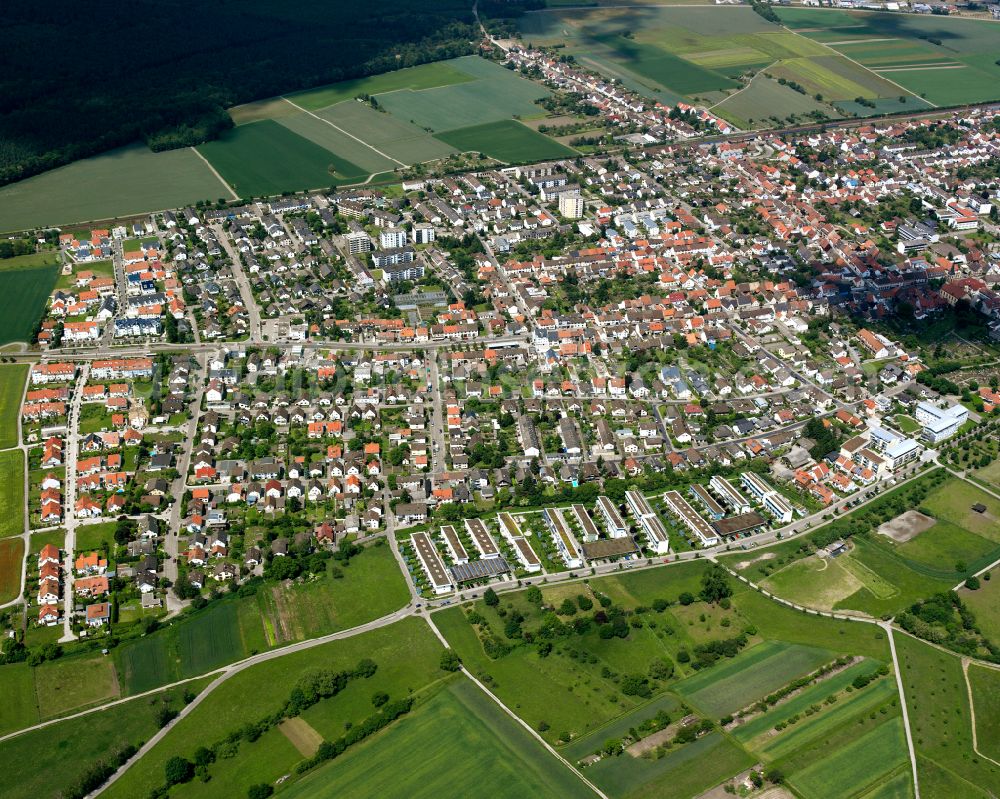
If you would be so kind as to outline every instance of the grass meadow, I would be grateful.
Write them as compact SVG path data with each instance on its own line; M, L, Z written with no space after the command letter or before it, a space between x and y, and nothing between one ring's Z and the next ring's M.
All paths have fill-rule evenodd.
M986 756L1000 761L1000 670L970 663L967 672L967 678L972 694L976 718L976 727L978 748Z
M0 450L0 538L22 534L24 530L25 505L24 488L24 471L25 467L24 456L20 449Z
M971 721L967 690L960 658L904 634L896 634L896 643L914 743L918 759L918 774L922 794L930 796L949 796L981 797L1000 793L1000 768L976 756L972 750Z
M24 552L24 543L23 538L15 538L0 539L0 604L6 603L16 599L20 592L22 567Z
M358 722L372 713L371 693L382 690L397 699L422 689L446 675L438 668L441 646L423 619L409 619L358 636L317 646L245 669L218 687L187 717L180 722L144 759L104 793L111 799L127 799L143 796L162 781L164 763L173 755L190 757L198 746L215 744L248 721L273 713L282 707L299 675L318 668L352 669L361 658L371 658L379 667L374 677L310 708L302 717L326 738L342 735L347 721ZM223 759L214 769L210 783L193 782L184 787L185 795L217 796L220 785L240 785L240 768L271 769L270 782L288 772L285 757L290 750L282 744L270 749L263 738L255 744L243 744L232 758ZM236 796L245 796L248 784L243 782ZM254 781L263 781L254 772Z

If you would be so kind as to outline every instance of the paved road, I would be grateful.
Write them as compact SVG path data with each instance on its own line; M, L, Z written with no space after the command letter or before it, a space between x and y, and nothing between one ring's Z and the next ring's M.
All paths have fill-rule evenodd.
M89 364L83 364L75 384L69 412L68 429L66 438L65 522L66 535L64 543L65 559L65 571L63 588L64 618L64 633L59 642L68 642L76 640L72 627L72 621L74 601L74 554L76 546L76 529L80 521L75 510L77 498L77 466L79 439L79 425L83 394L90 368Z
M220 224L210 225L218 240L230 259L233 276L240 293L244 305L248 312L250 319L250 342L262 342L261 316L259 308L252 291L250 284L243 267L240 255L233 246L229 236Z

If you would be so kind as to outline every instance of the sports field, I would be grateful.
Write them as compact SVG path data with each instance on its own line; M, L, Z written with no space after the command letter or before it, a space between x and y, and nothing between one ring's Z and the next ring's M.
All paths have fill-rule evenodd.
M577 152L535 131L515 120L504 120L453 130L438 134L437 138L460 152L481 152L490 157L506 163L521 163L538 160L573 157Z
M360 167L326 149L273 120L263 120L229 130L219 139L199 146L198 151L210 161L236 193L243 197L269 195L291 190L325 188L338 183L362 179L367 173Z
M0 320L0 345L16 341L29 342L37 324L44 313L47 300L57 279L59 268L53 265L27 269L0 271L0 295L5 298L5 311ZM0 206L3 204L2 195L3 189L0 189ZM0 207L0 215L4 213Z
M0 366L0 450L17 446L17 433L20 405L29 368L29 364L8 364Z
M0 605L14 600L19 595L21 584L21 572L23 564L24 548L23 538L16 538L0 539Z
M589 797L593 794L569 768L560 763L470 681L463 678L452 682L376 738L365 742L291 786L285 794L291 799L297 797L350 799L374 796L403 799L473 796L518 797Z
M110 218L181 206L201 200L229 197L223 185L193 150L187 148L154 153L144 146L137 144L91 158L0 188L0 227L5 231Z
M680 682L673 689L712 718L717 718L745 707L796 678L811 672L834 658L833 653L827 650L768 641L745 651L736 657Z

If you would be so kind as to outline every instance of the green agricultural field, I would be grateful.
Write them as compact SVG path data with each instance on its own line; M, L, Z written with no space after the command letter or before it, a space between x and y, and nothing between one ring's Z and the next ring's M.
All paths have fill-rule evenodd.
M363 179L367 174L362 168L305 138L273 120L263 120L229 130L218 139L199 146L198 151L210 161L236 193L244 197L277 194L287 191L328 187L333 184Z
M295 681L304 673L318 668L351 669L363 658L371 658L378 666L377 673L354 693L349 687L344 693L313 706L304 716L308 723L323 734L332 737L343 734L345 720L359 721L372 713L371 694L381 689L393 697L401 697L417 691L445 675L438 666L442 648L424 620L413 618L357 636L314 647L259 664L238 673L210 693L196 710L180 722L145 757L105 792L109 799L127 799L146 795L162 781L164 763L174 754L189 757L198 746L215 744L248 721L276 712L283 706ZM202 795L213 798L212 784L194 782L184 790L200 788ZM268 759L268 749L245 748L259 758ZM273 781L285 773L280 762L274 762ZM244 784L238 796L245 796L248 785Z
M157 731L156 714L164 703L178 711L182 706L183 687L156 695L152 698L139 699L77 718L60 722L6 741L0 747L0 794L7 799L37 799L42 796L59 796L76 784L86 771L100 759L111 755L125 745L139 746ZM196 684L186 688L196 691L201 687ZM34 700L34 694L29 687L27 693Z
M423 129L390 114L377 111L366 104L354 101L347 101L324 109L318 115L397 160L409 164L438 159L453 154L455 150ZM388 167L383 167L376 171L382 171ZM392 169L397 165L390 162Z
M0 296L5 297L5 312L0 323L0 345L12 342L30 342L37 325L44 314L47 301L56 281L59 270L58 266L51 265L42 267L0 271ZM0 216L3 216L3 192L10 186L0 190Z
M490 157L506 163L522 163L532 161L572 157L576 154L574 150L514 120L502 120L458 129L439 134L437 138L456 150L466 152L481 152Z
M144 146L137 144L91 158L0 188L0 226L7 230L22 230L38 226L65 225L76 222L107 219L180 206L202 200L229 196L225 188L193 149L181 149L154 153Z
M456 66L462 59L430 63L360 79L341 82L288 95L296 104L309 110L319 110L364 94L375 95L399 91L418 91L426 89L458 84L474 80L473 76Z
M531 116L544 111L534 101L550 94L544 87L498 65L475 56L468 56L447 62L472 79L466 82L418 90L401 90L377 94L377 100L382 108L401 121L413 123L417 127L439 132L510 119L515 116Z
M594 795L571 770L557 761L472 683L464 679L455 681L392 726L386 733L366 742L288 788L287 797L333 798L369 797L375 795L389 799L428 799L432 797L488 795L498 797L586 797Z
M970 663L967 672L968 683L972 693L972 699L975 712L978 749L986 756L1000 761L1000 670Z
M25 507L24 488L24 456L20 449L0 451L0 538L22 534L24 530Z
M738 126L744 128L754 127L755 123L759 126L769 115L784 119L792 116L804 116L814 112L831 113L830 107L817 101L810 95L804 95L765 76L757 76L749 87L719 104L713 109L715 113L731 121Z
M655 698L583 737L576 739L558 750L570 763L576 763L584 758L601 750L608 739L615 738L623 738L629 735L630 729L655 716L662 711L674 718L680 707L680 701L668 693Z
M4 701L0 703L0 735L30 726L38 722L39 715L34 686L34 675L31 667L24 662L0 666L0 696L4 696ZM1 752L5 747L0 747Z
M44 720L119 697L119 689L114 667L110 658L101 654L94 657L64 657L57 660L44 663L35 669L35 690L40 717Z
M748 706L762 697L834 659L834 654L828 650L768 641L745 651L733 659L706 670L675 685L673 690L712 718L718 718Z
M749 721L734 728L730 733L737 741L747 744L759 736L764 736L761 743L767 743L776 724L787 723L794 716L800 715L814 704L819 705L830 696L838 695L848 687L856 677L874 674L881 664L871 660L864 659L828 677L819 680L801 690L793 697L753 717Z
M5 604L17 598L20 593L24 551L24 543L22 538L0 539L0 604Z
M318 145L327 151L336 153L356 165L359 170L373 173L395 169L399 164L390 158L378 152L363 141L359 141L330 124L318 115L302 112L279 119L279 123L296 134Z
M584 775L611 797L624 797L628 799L686 799L696 796L753 765L754 761L745 751L717 732L712 732L693 742L671 750L659 759L633 758L626 754L611 758L605 758L584 770Z
M972 750L971 723L968 694L960 658L904 634L897 634L895 638L914 743L918 759L918 776L922 793L931 796L949 796L980 797L1000 793L1000 768L976 756ZM949 786L953 792L941 793L932 791L927 784Z
M879 726L791 777L791 785L809 799L824 799L832 794L838 796L854 796L875 786L880 782L909 763L902 718L897 717Z

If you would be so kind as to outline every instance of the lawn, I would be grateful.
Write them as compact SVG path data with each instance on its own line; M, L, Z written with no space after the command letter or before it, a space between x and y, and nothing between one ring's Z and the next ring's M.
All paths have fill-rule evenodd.
M970 664L967 673L969 685L971 689L976 718L976 730L978 747L983 754L996 760L1000 760L1000 672L996 669Z
M0 735L35 724L39 719L38 709L34 687L33 669L24 662L0 666L0 695L4 700L0 705ZM0 753L2 753L7 744L0 746Z
M59 267L54 265L40 267L0 271L0 296L4 297L5 311L0 322L0 345L12 342L30 342L33 333L45 310L47 299L57 279ZM12 428L5 428L3 435L5 439L16 434L16 426ZM0 190L0 218L3 214L3 193L8 187Z
M17 598L20 593L24 551L24 542L22 538L0 539L0 604L4 604Z
M572 157L576 154L574 150L514 120L502 120L458 129L439 134L437 138L457 150L465 152L481 152L490 157L506 163L520 163L539 160Z
M0 188L0 226L4 231L58 225L132 215L168 208L175 208L201 200L228 197L225 188L195 152L187 148L154 153L144 145L136 144L88 159Z
M7 799L37 799L42 796L60 796L78 781L82 775L100 759L109 756L127 743L138 747L156 731L156 714L163 701L178 711L182 706L183 688L157 694L155 699L147 698L125 703L103 711L60 722L6 741L0 747L0 794ZM33 700L34 694L29 687L28 692ZM197 684L188 689L198 690Z
M351 100L363 94L374 95L403 90L415 91L467 82L475 79L466 72L456 68L455 63L461 58L450 61L434 62L359 79L336 83L287 95L298 105L309 110L316 111L346 100ZM230 112L237 112L249 106L239 106Z
M345 720L364 718L371 713L371 693L380 689L394 697L402 697L411 688L417 691L434 679L445 676L438 668L441 646L422 619L408 619L361 635L313 647L259 664L240 672L213 691L195 711L179 723L142 761L106 792L109 799L145 796L162 780L164 762L174 755L190 756L199 745L213 745L248 721L278 711L283 705L299 675L317 668L352 669L361 658L371 658L380 667L373 678L343 704L340 695L314 706L303 717L324 735L343 734ZM267 749L247 747L247 751L261 758L268 758ZM218 796L211 791L212 783L200 784L205 796ZM275 761L272 781L285 773ZM246 796L245 785L239 796Z
M737 656L676 684L674 690L714 720L745 707L795 679L811 672L835 657L830 650L769 641L746 650Z
M8 536L21 535L24 531L25 505L24 489L25 473L24 455L20 449L0 450L0 538Z
M469 680L461 679L451 683L382 734L348 751L345 755L291 786L285 794L291 799L297 797L350 799L374 796L403 799L478 796L505 797L588 797L594 795L574 773L555 759Z
M119 698L119 688L112 660L103 654L95 657L65 657L39 665L35 671L35 688L40 716L43 720L54 717L98 703Z
M77 552L100 550L109 553L115 542L114 535L117 526L117 522L102 522L95 524L86 524L78 526L76 533L76 548Z
M918 775L923 793L930 796L958 795L971 797L1000 793L1000 768L975 756L972 748L970 715L967 690L959 657L940 650L904 634L897 634L895 638L915 748L919 756ZM929 770L928 781L942 781L960 789L956 793L934 793L925 788L924 770Z
M366 176L365 170L273 120L262 120L229 130L218 139L199 146L198 150L219 171L230 186L242 197L270 195L288 191L329 187L339 182L350 182Z

